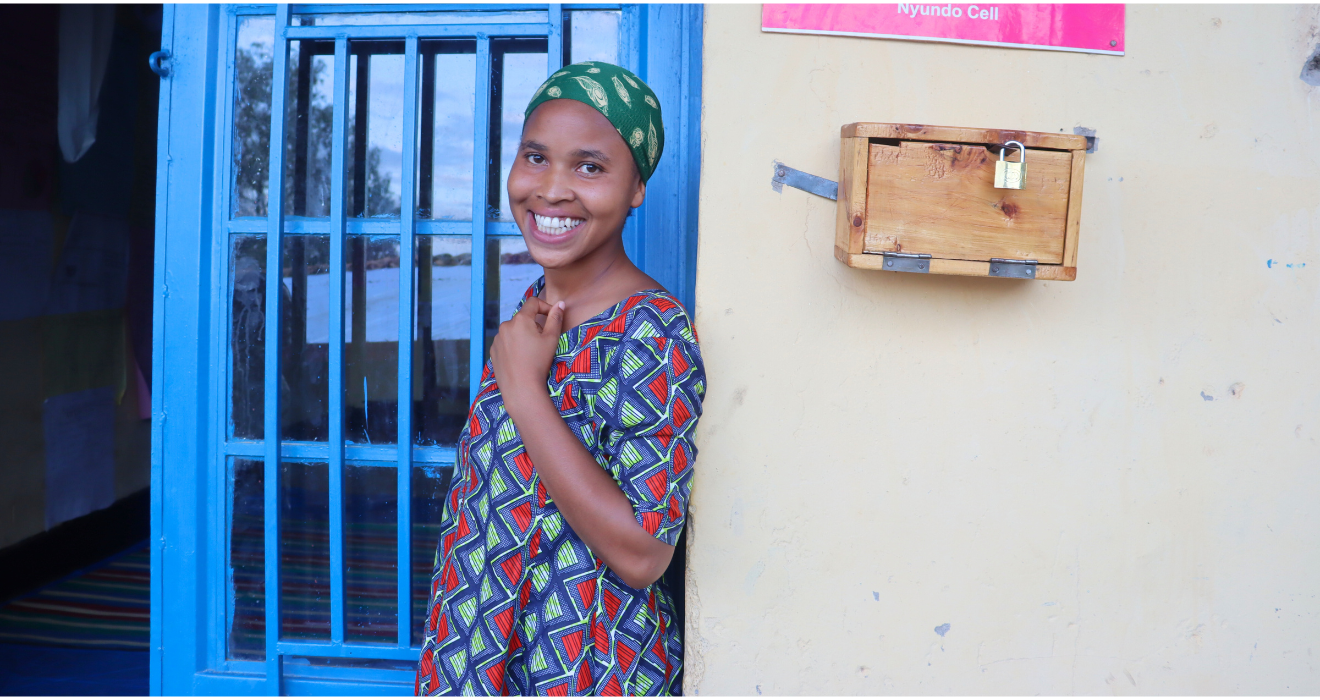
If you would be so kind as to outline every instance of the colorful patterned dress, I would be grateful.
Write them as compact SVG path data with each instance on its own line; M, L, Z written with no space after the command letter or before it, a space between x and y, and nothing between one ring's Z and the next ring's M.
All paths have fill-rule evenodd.
M489 362L459 441L457 469L443 516L424 643L416 681L417 694L512 695L677 695L682 651L671 599L659 581L641 590L630 587L596 557L570 527L546 491L505 408ZM632 502L639 525L663 542L674 545L684 524L695 456L693 436L705 390L705 379L696 336L683 306L665 291L648 291L635 294L562 335L547 384L565 422ZM524 298L540 294L544 279L531 286Z

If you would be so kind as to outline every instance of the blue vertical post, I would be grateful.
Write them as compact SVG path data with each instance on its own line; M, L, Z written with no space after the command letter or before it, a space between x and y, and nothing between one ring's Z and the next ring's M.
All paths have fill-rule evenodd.
M564 66L563 46L563 10L561 4L550 4L548 10L548 17L549 29L547 37L547 75L553 74Z
M489 38L485 35L478 35L476 53L473 184L472 207L470 329L470 402L475 400L484 363L484 323L485 297L487 193L490 162L489 130L491 90L491 59Z
M680 239L671 250L680 250L681 282L678 286L680 297L687 309L695 312L695 275L697 266L701 156L700 118L702 99L702 48L704 40L704 6L698 4L683 6L684 20L679 29L684 39L681 58L684 84L679 119L681 125L682 163L679 186L681 192L679 214L681 223L677 230Z
M618 52L619 65L628 69L650 84L651 80L644 69L645 38L646 32L647 5L625 4L621 9ZM642 208L636 210L626 219L622 236L626 254L639 267L646 271L643 242L644 214L648 208L645 203ZM652 188L648 182L647 201L653 201Z
M414 240L417 190L418 78L418 37L414 34L405 38L403 137L403 157L401 165L399 273L398 390L397 426L398 430L397 485L397 554L398 646L405 648L411 645L411 527L412 398L414 292L413 272L416 268Z
M150 517L150 563L149 694L156 697L164 694L164 659L163 636L164 608L164 574L165 517L163 461L164 449L164 378L165 303L158 296L153 305L152 333L153 349L151 365L152 381L156 389L150 392L152 428L151 432ZM161 86L158 110L155 218L157 235L155 241L153 286L157 296L165 290L168 234L166 204L168 200L171 107L174 81L165 81ZM161 49L173 50L175 5L168 4L163 8Z
M335 39L333 78L333 92L331 194L329 246L330 254L329 382L328 386L329 408L328 460L329 494L330 622L332 643L343 643L345 631L344 547L343 526L344 418L344 253L346 229L346 197L345 186L349 67L348 42L344 35Z
M266 695L279 695L281 690L282 660L278 652L280 625L280 606L278 481L281 455L280 414L280 346L282 266L284 139L287 84L288 42L286 36L290 12L288 4L279 4L276 9L274 34L269 165L266 277L264 404L264 531Z

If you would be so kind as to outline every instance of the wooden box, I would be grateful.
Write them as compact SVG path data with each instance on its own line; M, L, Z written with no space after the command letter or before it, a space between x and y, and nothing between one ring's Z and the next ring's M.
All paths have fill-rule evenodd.
M884 123L852 123L842 128L835 256L850 267L881 270L1070 281L1075 279L1086 143L1084 135ZM1012 140L1026 145L1027 171L1023 190L994 188L995 164L1002 146ZM1005 155L1008 160L1019 159L1014 146Z

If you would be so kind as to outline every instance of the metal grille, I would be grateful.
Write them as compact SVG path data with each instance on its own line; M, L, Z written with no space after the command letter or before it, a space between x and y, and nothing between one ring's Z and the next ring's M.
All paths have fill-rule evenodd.
M233 669L264 662L268 694L279 694L286 662L339 671L404 670L417 660L435 538L428 537L439 510L417 517L418 489L443 498L465 410L476 390L489 343L511 297L520 294L532 269L516 225L501 212L504 171L521 117L505 109L528 96L510 93L531 80L528 71L544 61L532 87L580 47L581 57L619 60L619 6L455 9L434 6L385 9L277 5L270 25L269 9L238 10L232 30L230 150L226 191L229 312L227 411L224 432L228 548L225 656ZM243 41L263 46L269 36L269 69L257 53L243 54ZM470 137L470 163L456 163Z

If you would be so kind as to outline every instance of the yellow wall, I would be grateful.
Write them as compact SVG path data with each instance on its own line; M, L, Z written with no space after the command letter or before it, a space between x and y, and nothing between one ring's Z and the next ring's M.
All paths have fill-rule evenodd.
M702 184L696 317L711 385L700 430L689 552L687 688L700 694L814 693L1320 693L1320 182L1320 91L1299 81L1302 63L1320 38L1320 10L1290 6L1128 6L1126 57L761 33L758 4L706 6ZM1088 158L1077 282L1047 282L893 274L848 269L832 257L834 203L796 190L771 191L772 160L835 179L840 125L855 121L886 121L1069 132L1078 124L1098 130L1100 150Z

